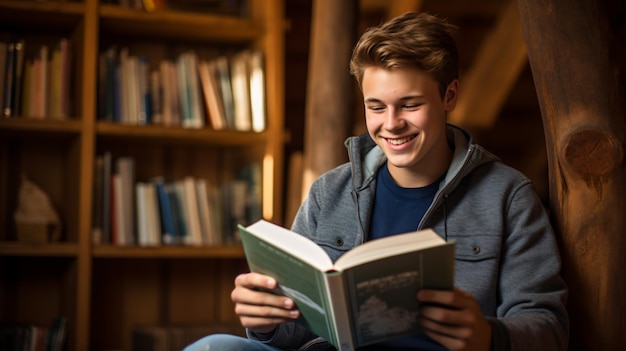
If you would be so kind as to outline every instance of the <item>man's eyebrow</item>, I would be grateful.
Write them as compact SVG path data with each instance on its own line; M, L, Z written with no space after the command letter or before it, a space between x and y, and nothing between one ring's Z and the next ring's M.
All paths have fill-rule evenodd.
M366 103L381 103L382 101L380 99L372 98L368 98L363 101Z
M409 96L406 96L399 99L398 101L402 102L415 99L423 98L423 95L413 95ZM363 101L366 103L382 103L382 100L375 98L371 97L373 98L368 98Z

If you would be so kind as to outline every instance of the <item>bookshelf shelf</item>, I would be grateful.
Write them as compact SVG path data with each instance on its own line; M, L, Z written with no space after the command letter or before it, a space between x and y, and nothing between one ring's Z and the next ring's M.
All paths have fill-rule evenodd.
M226 43L233 43L250 42L260 37L264 31L264 27L261 21L231 16L222 16L211 14L182 12L178 11L163 11L149 12L110 5L103 5L100 9L102 29L112 33L128 35L129 32L134 36L158 35L165 38L174 38L197 41L214 41Z
M252 132L245 132L232 130L218 131L206 128L200 129L193 129L178 127L171 127L150 125L144 126L128 125L106 122L98 122L96 129L99 138L125 138L132 137L144 140L152 140L163 142L193 143L210 145L237 146L256 145L265 143L269 133L265 132L256 133Z
M39 132L59 134L77 135L81 132L82 124L80 120L52 120L48 119L44 120L25 118L12 118L8 119L0 119L0 133L9 132Z
M232 228L217 227L225 245L189 245L142 246L138 244L139 229L132 226L133 245L112 244L98 236L99 215L106 206L97 195L105 177L98 167L105 154L111 156L113 169L118 172L116 161L127 158L135 159L134 193L140 184L163 179L171 184L189 178L204 180L209 188L221 191L235 183L246 181L260 200L252 213L279 224L282 220L283 152L288 136L284 130L284 0L247 0L241 15L163 9L150 12L113 4L108 0L0 0L0 53L19 42L24 43L23 66L34 69L36 60L52 63L53 55L61 48L66 61L66 78L55 77L55 95L28 90L32 99L11 107L9 117L5 117L4 94L0 94L0 272L0 321L0 325L48 324L58 316L67 318L65 351L98 350L131 350L133 331L139 325L231 326L239 322L229 301L234 278L247 269L243 248L234 240ZM103 115L103 55L111 48L128 48L129 55L141 57L154 72L164 60L176 62L183 53L194 52L205 62L223 55L231 57L245 49L261 53L265 79L265 128L259 132L237 130L231 123L226 129L214 130L212 120L197 128L151 124L114 123ZM44 243L22 242L13 216L22 203L20 192L24 178L33 182L45 195L58 216L61 230L60 241ZM232 227L235 211L232 203L218 203L214 214ZM55 114L52 104L60 101L63 109ZM0 86L8 87L4 74L0 74ZM41 90L41 80L27 80ZM5 61L0 60L0 71L4 72ZM133 207L127 213L135 214Z
M242 245L192 247L186 246L171 246L149 247L137 247L135 246L123 247L108 245L99 245L93 247L93 258L149 258L178 259L191 258L222 259L241 259L245 257Z
M35 1L13 0L3 0L0 4L0 8L7 11L14 9L16 13L24 14L27 11L31 11L40 12L48 14L52 13L55 14L68 14L78 16L83 15L85 10L85 5L81 2L51 1Z
M78 245L70 243L40 243L38 244L34 243L10 242L4 241L0 243L0 256L48 257L76 257L78 254Z

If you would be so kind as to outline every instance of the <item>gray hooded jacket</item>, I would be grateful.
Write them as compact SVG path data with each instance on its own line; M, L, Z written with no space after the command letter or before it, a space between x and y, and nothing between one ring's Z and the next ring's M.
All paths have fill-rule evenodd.
M433 202L417 228L432 228L447 239L456 240L455 286L472 294L493 327L492 351L510 350L515 351L565 350L567 346L569 323L565 308L567 289L560 275L560 256L548 216L529 179L501 162L498 158L473 142L470 135L458 127L448 124L448 139L454 153L452 162ZM375 192L377 171L387 160L368 134L346 140L350 161L324 174L314 182L295 219L292 230L313 239L335 260L347 251L367 240ZM281 324L272 335L257 335L248 331L249 337L283 349L318 350L332 349L330 345L296 323Z

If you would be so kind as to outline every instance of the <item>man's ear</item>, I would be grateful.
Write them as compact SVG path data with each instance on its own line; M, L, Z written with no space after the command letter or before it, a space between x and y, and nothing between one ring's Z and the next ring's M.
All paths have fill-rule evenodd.
M459 83L457 79L454 79L448 86L444 97L444 101L445 110L449 112L453 110L455 108L457 101L458 93L458 89Z

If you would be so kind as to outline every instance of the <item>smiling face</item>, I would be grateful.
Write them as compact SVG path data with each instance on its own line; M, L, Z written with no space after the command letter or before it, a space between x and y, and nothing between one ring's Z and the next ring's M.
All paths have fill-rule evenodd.
M369 67L364 70L362 88L365 106L366 127L371 137L379 146L388 158L388 167L391 175L398 185L405 187L418 187L430 184L440 177L447 169L451 160L452 154L447 142L446 133L446 114L455 108L458 85L457 79L449 84L444 99L440 96L438 84L430 74L413 68L401 68L390 70L374 67Z

